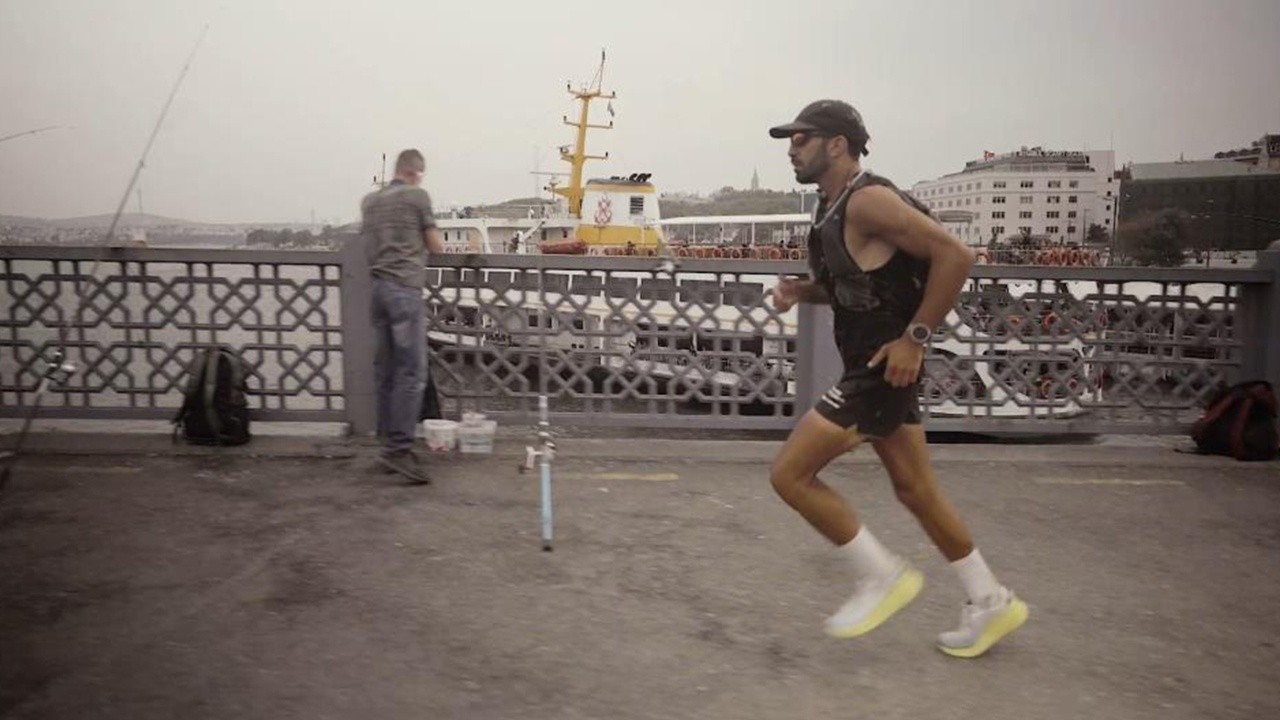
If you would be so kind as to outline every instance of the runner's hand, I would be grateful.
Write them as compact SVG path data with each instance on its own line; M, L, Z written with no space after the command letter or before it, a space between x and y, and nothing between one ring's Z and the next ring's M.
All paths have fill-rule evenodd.
M905 387L915 382L918 378L924 355L924 347L905 337L901 337L882 346L868 363L868 367L873 367L883 362L885 366L885 380L893 387Z
M795 306L800 300L800 282L797 278L791 277L779 276L777 285L771 290L772 303L777 310L785 312Z

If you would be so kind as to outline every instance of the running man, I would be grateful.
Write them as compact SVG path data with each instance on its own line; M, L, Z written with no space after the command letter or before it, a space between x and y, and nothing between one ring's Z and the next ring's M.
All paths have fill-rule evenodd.
M771 483L780 497L837 547L852 569L855 585L851 598L825 623L828 633L841 638L860 636L880 625L915 598L924 583L922 574L884 546L859 521L850 503L816 476L834 459L869 440L892 480L896 494L954 568L967 595L958 628L938 635L938 649L955 657L977 657L1027 620L1028 606L997 581L950 502L936 484L921 419L918 382L927 342L958 299L973 260L970 250L938 224L920 202L860 166L869 136L859 112L840 100L820 100L806 106L793 122L770 129L772 138L790 138L789 155L799 183L817 183L822 197L809 238L810 279L782 278L772 294L774 306L784 312L799 302L831 304L834 314L834 335L843 363L843 376L797 424L771 466Z

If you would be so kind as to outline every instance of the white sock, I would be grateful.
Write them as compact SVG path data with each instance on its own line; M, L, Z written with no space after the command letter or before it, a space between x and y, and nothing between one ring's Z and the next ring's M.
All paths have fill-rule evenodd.
M1002 591L1002 587L986 563L978 549L974 548L969 555L952 563L963 586L970 599L973 603L978 604Z
M897 567L898 561L895 555L886 549L874 536L869 529L863 526L851 541L837 548L838 552L848 560L859 578L884 576L893 572Z

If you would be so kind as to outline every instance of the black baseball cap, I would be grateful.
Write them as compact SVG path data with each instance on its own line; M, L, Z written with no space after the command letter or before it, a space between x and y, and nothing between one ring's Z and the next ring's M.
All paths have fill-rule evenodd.
M861 116L850 104L838 100L825 99L812 102L802 109L793 122L771 128L768 133L775 138L787 138L797 133L806 132L824 133L832 136L843 135L848 140L851 150L856 152L860 147L862 155L869 154L865 146L870 137Z

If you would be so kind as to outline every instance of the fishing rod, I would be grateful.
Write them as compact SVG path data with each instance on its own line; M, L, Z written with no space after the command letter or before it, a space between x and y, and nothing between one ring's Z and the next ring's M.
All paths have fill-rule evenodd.
M75 321L80 317L86 301L88 283L81 282L84 276L77 274L75 279L76 301L73 312L68 315L59 330L57 342L51 357L46 359L46 367L34 391L31 407L24 418L22 426L13 449L0 456L7 463L0 473L0 490L4 489L21 454L31 426L35 420L44 395L52 386L61 386L77 369L75 365L67 360L67 341ZM95 278L103 257L103 250L114 240L115 232L126 205L165 118L208 30L207 23L202 29L196 43L183 66L159 115L105 234L99 243L88 277ZM20 135L53 128L43 128Z
M50 130L61 129L68 129L68 126L47 126L8 135L9 136L0 137L0 142L3 142L28 135L36 134Z
M539 333L538 372L539 379L538 418L535 435L538 446L526 446L525 462L517 468L521 473L538 468L540 477L540 513L542 550L550 552L553 548L552 462L555 456L556 447L549 417L549 401L546 350L546 338L549 327L544 327L540 321ZM655 277L664 275L674 282L680 263L659 231L659 262L651 271ZM546 313L548 326L552 323L552 316L546 294L544 256L539 247L538 258L535 262L539 298Z
M543 551L550 552L553 548L553 513L551 487L551 469L556 449L553 432L550 425L546 352L546 336L548 328L539 320L539 350L538 375L539 381L537 439L539 447L527 446L525 463L519 467L520 472L530 471L537 465L540 478L540 516L541 544ZM539 246L535 263L539 298L547 317L547 325L551 324L551 312L547 301L544 277L545 273L543 254Z

